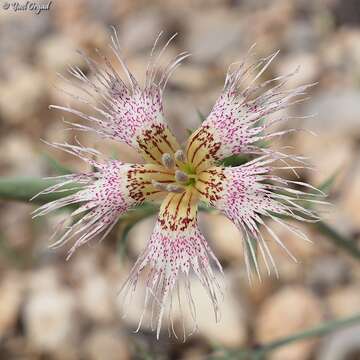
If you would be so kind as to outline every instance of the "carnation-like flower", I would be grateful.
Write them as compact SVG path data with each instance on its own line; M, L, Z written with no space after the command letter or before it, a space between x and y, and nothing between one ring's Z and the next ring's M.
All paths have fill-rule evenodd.
M122 79L107 57L103 56L103 65L83 55L93 75L91 79L78 67L71 67L70 72L81 84L85 97L73 96L93 110L88 114L74 108L58 106L51 107L76 115L87 121L87 125L73 124L77 129L94 132L102 137L126 143L139 152L144 160L144 164L129 164L114 160L98 160L100 155L97 151L80 145L58 144L53 145L81 158L91 166L88 172L57 177L58 183L42 193L62 191L65 184L79 184L77 192L46 204L37 209L36 216L70 205L79 204L78 208L71 213L71 225L60 224L58 238L54 245L58 246L74 240L69 256L80 246L95 238L104 238L112 229L122 214L146 202L161 202L157 222L144 250L135 264L122 290L125 306L129 305L141 276L145 284L144 309L151 309L153 326L158 337L164 315L168 314L172 325L174 308L191 313L196 328L196 300L191 297L190 278L194 273L209 295L217 320L222 294L221 285L216 278L222 267L198 227L197 219L199 202L204 203L228 217L243 234L246 267L250 276L253 263L260 278L260 271L254 246L256 244L269 273L273 270L277 274L276 266L260 227L293 258L283 242L263 219L270 218L306 240L306 236L286 221L286 217L309 221L317 220L315 214L303 204L309 198L299 187L313 188L305 183L283 179L274 173L274 169L295 169L288 161L295 161L303 167L303 158L262 147L259 144L293 130L271 131L272 125L285 118L267 120L267 116L298 102L310 84L289 90L284 87L289 75L279 77L259 84L258 80L278 53L248 65L248 58L229 67L222 93L208 116L182 147L169 128L163 114L163 92L169 77L188 53L181 53L160 72L158 65L159 60L171 39L158 52L156 41L151 54L144 85L139 84L122 59L117 37L115 32L112 41L112 48L126 75L126 80ZM226 167L221 165L221 159L238 154L251 154L251 160L242 166ZM140 314L139 329L143 318Z

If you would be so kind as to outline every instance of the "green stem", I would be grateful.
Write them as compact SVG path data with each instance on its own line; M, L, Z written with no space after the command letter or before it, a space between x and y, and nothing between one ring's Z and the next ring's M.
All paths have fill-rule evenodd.
M320 222L315 223L316 228L338 247L342 248L344 250L350 255L358 260L360 260L360 249L356 245L353 240L346 237L338 232L328 224L322 221L318 221Z
M0 179L0 199L9 200L13 200L29 202L31 198L46 188L56 184L57 182L51 179L47 180L43 179L28 177L4 177ZM69 190L77 185L69 184L62 189L70 189L67 191L47 194L41 195L36 198L32 201L35 204L43 204L55 200L59 199L65 196L76 192L76 190Z
M360 322L360 313L355 315L347 318L336 320L329 321L322 324L318 326L274 341L257 347L253 349L248 349L237 351L225 351L223 354L225 358L230 359L247 359L258 360L263 359L265 355L272 351L285 345L289 345L291 343L314 337L323 336L332 332L348 326L354 325Z

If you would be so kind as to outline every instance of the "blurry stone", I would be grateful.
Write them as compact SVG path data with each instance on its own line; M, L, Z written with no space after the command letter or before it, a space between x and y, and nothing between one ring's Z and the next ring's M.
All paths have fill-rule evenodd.
M309 171L310 181L314 186L318 186L333 175L338 171L338 175L333 185L333 190L336 190L342 179L352 165L353 144L344 136L340 136L337 134L332 134L324 133L320 127L316 131L318 135L314 136L304 133L298 133L294 141L296 147L299 153L309 158L314 169ZM315 118L308 122L302 123L300 127L305 128L315 127L309 124L312 121L317 122L320 115L319 113Z
M349 271L350 271L349 266L341 257L337 256L325 256L319 258L308 267L307 268L307 276L309 285L313 287L316 290L322 293L331 289L335 287L343 284L348 281L350 276Z
M7 82L0 82L0 115L5 122L11 124L18 124L28 120L35 115L45 106L47 87L44 77L41 73L31 68L23 67L16 67L16 72L14 68L7 73Z
M202 67L187 65L182 65L176 70L169 80L169 84L173 85L189 90L198 91L206 88L209 84L209 79L207 70Z
M360 196L360 163L358 160L356 168L353 163L351 168L353 171L349 175L349 185L342 193L341 199L339 201L339 205L343 210L346 217L351 221L353 226L359 229L360 219L360 206L359 202Z
M100 4L98 0L88 0L86 3L89 8L89 14L91 18L92 22L94 19L102 24L106 24L110 23L115 20L114 19L114 7L115 9L118 5L118 1L117 3L116 0L102 0ZM128 1L124 1L125 4ZM120 6L121 7L125 5Z
M244 284L246 288L247 295L250 299L249 302L254 305L257 306L267 299L274 290L278 284L277 278L276 280L275 275L267 276L264 271L260 282L256 277L250 287L246 276ZM242 263L241 266L245 266ZM281 273L280 278L281 280Z
M345 329L338 330L324 338L321 345L320 349L316 357L316 360L331 360L360 359L360 325L356 325Z
M58 289L45 291L33 292L25 305L24 322L28 341L32 347L40 351L54 351L62 349L64 346L68 346L76 341L76 337L79 331L79 323L75 316L75 309L76 303L72 293L59 287Z
M275 64L278 75L284 75L289 74L293 72L299 67L299 71L290 78L286 84L286 88L291 89L301 85L308 84L315 82L319 76L320 66L319 68L318 60L316 56L308 53L302 53L300 54L293 54L285 56L279 56L278 60Z
M40 66L54 73L58 72L62 72L70 66L83 66L84 62L80 55L76 52L78 45L69 37L62 35L52 35L43 40L38 46L37 55L37 60Z
M243 260L243 240L241 232L236 227L233 223L224 216L207 214L201 214L201 218L204 229L204 234L206 234L206 238L217 257L232 261L236 261Z
M354 315L360 313L360 287L356 285L348 285L350 286L343 287L336 289L329 295L327 300L329 305L330 310L333 316L337 318L341 318Z
M3 211L2 215L0 219L0 225L3 229L2 234L11 248L12 248L16 251L26 251L31 245L31 240L33 239L32 228L32 221L28 214L32 211L33 207L31 204L17 202L7 203Z
M135 331L138 327L140 318L142 315L144 308L145 290L145 286L144 279L145 278L141 277L137 285L136 292L132 295L130 293L126 299L126 303L124 303L125 296L124 298L125 293L123 292L118 295L115 300L116 313L122 320L124 324L126 324L130 331ZM151 324L151 309L149 305L145 310L141 328L144 331L152 331ZM164 317L162 324L161 332L164 336L165 331L167 333L168 320L167 317ZM123 276L122 280L120 277L116 283L116 285L120 290L125 280ZM129 269L126 269L127 273L125 274L129 274Z
M0 17L0 54L2 54L0 66L0 70L6 70L6 68L2 68L3 62L6 58L14 58L18 61L21 60L23 61L33 54L35 44L48 34L51 28L51 17L49 12L44 12L39 16L20 11L16 12L9 10L4 12L1 8Z
M208 351L206 351L200 347L196 347L194 346L184 351L181 357L181 360L203 360L203 359L208 357L207 352Z
M113 318L113 301L116 295L116 291L111 291L110 286L106 279L99 274L93 274L92 276L88 276L84 282L81 285L79 297L81 311L89 318L98 323L110 322Z
M108 50L107 45L111 43L110 34L110 30L102 24L97 22L88 21L78 23L74 26L65 30L66 34L71 38L75 39L76 43L80 45L82 50L88 49L92 54L96 48L99 49L105 53Z
M226 286L224 286L224 300L219 302L220 318L216 324L213 308L207 292L198 280L193 277L191 287L192 296L195 302L196 308L196 320L199 330L199 335L203 336L210 342L218 343L225 347L237 347L245 344L248 336L247 331L246 317L247 311L245 302L237 293L229 276L225 279L217 274L218 281L222 285L226 280ZM189 328L191 328L193 321L188 311L184 312L185 318ZM187 302L186 297L182 301Z
M145 8L140 12L135 12L126 16L120 25L119 38L121 47L128 52L133 53L139 52L145 50L150 50L163 26L164 17L159 9L148 7L150 8ZM163 35L161 39L162 41L157 45L160 47L164 45L168 39Z
M176 135L180 143L184 143L189 135L186 129L193 129L197 128L200 124L200 120L197 111L203 108L199 105L201 105L194 93L190 93L186 91L176 92L171 93L168 91L165 95L164 105L165 111L165 116L169 123L171 128Z
M309 52L313 53L317 50L318 42L318 38L316 29L311 21L298 20L296 21L292 21L291 26L289 26L285 34L285 44L290 53L299 52ZM311 5L307 5L308 8Z
M273 221L269 221L268 224L270 228L274 231L288 249L298 261L296 264L288 255L272 238L266 231L263 231L263 235L273 257L281 279L284 281L292 281L300 279L302 276L303 268L317 253L318 247L286 229L286 228ZM307 226L298 222L287 220L288 223L293 225L312 241L316 244L315 234L310 232ZM266 272L266 268L259 253L259 256L262 272L265 276ZM272 266L268 260L270 267Z
M22 285L21 278L16 274L8 272L1 282L0 285L0 342L3 338L3 337L11 333L14 329L18 316L22 299Z
M60 274L58 269L54 266L45 266L37 270L33 270L28 276L26 282L28 290L32 292L51 291L55 291L58 287L60 283Z
M257 316L255 326L255 337L260 344L269 342L292 334L314 326L321 322L323 310L319 299L306 289L298 286L283 288L267 299L266 299ZM300 341L274 351L269 355L269 359L274 360L289 360L308 359L316 344L316 340L310 339L311 340Z
M143 252L148 241L153 231L156 219L156 216L151 216L144 219L139 222L129 231L127 241L127 245L131 251L135 256L139 256Z
M42 160L35 151L34 147L30 140L26 137L19 134L15 134L11 135L9 134L6 138L1 141L0 145L0 149L1 153L6 154L5 158L0 160L3 162L2 165L7 168L7 172L6 172L8 176L13 175L13 176L17 175L38 176L42 173L42 170L44 165Z
M328 1L329 5L329 9L334 17L335 22L336 26L340 27L343 26L354 27L358 26L360 20L360 16L359 9L357 0L349 0L344 3L343 1L339 0L331 0L333 1Z
M52 11L53 18L54 24L58 29L63 30L69 29L81 19L87 15L88 15L88 9L86 0L74 0L70 3L65 1L57 2L56 5Z
M251 44L261 38L261 43L259 40L259 46L263 55L272 53L281 39L285 37L293 23L295 6L295 2L281 0L277 0L266 6L262 7L261 10L250 16L247 22L247 28L253 28L253 32L250 32L251 36L248 44Z
M240 48L246 42L244 26L239 17L229 11L221 9L212 10L190 13L186 18L186 26L189 33L186 39L187 42L186 47L193 55L193 61L204 62L215 62L225 53L230 49L237 47Z
M358 105L360 101L360 91L340 87L340 89L325 91L320 94L312 97L306 104L304 114L318 114L315 119L312 118L305 121L306 128L315 130L322 134L331 132L334 134L351 134L352 136L360 134L360 108Z
M86 359L93 360L123 360L130 359L129 344L127 340L121 332L114 329L108 328L96 328L86 339L83 346L85 348L83 349Z

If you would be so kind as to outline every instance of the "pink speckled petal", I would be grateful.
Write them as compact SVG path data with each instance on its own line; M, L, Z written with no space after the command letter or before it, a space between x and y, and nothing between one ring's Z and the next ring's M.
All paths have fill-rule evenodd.
M195 323L191 333L196 330L196 312L190 289L190 277L191 273L197 276L208 293L213 305L216 318L218 320L220 287L217 281L211 265L212 260L221 272L220 265L197 226L197 210L193 190L190 189L181 194L169 194L165 199L161 207L158 219L149 242L132 270L130 275L122 290L125 311L134 294L140 275L146 273L146 295L144 301L144 311L151 310L151 326L159 335L164 314L168 313L172 330L176 337L176 333L173 327L173 314L177 311L188 311ZM181 295L177 295L181 288L185 289L187 304L180 305ZM142 316L139 323L139 329L142 322ZM184 338L187 332L184 327Z
M246 153L262 153L257 143L261 140L283 135L294 130L287 130L275 132L267 131L274 123L288 119L291 117L282 117L268 121L266 117L305 99L300 97L305 94L305 90L315 84L300 86L291 90L283 89L285 83L292 74L280 76L256 86L256 81L267 68L277 53L250 65L246 65L246 61L230 67L225 82L224 89L207 118L188 140L187 154L189 159L198 171L215 164L215 162L233 154ZM274 82L276 85L259 95L256 92Z
M171 39L166 44L156 58L154 53L158 39L154 46L147 71L145 84L141 87L122 59L119 43L115 32L112 38L112 47L114 54L127 77L127 82L121 78L119 74L107 57L103 55L103 64L99 64L94 60L81 53L92 72L93 78L88 77L79 67L71 67L69 73L78 80L77 84L70 82L70 84L77 87L83 92L84 96L74 95L67 93L78 101L92 108L95 114L89 114L73 108L53 105L51 107L73 114L87 121L90 125L72 124L77 129L87 131L94 131L103 137L123 142L138 150L148 162L161 164L161 154L166 153L175 153L179 148L179 144L167 125L163 115L162 95L169 77L181 62L189 55L185 53L179 54L174 60L170 62L162 72L158 71L158 61Z
M70 214L68 227L63 221L53 236L58 239L52 246L57 247L66 243L70 240L75 239L75 243L69 253L69 258L78 247L101 235L101 240L108 234L116 223L119 217L131 207L142 204L145 200L157 199L161 192L152 186L151 179L162 179L166 177L173 178L173 176L162 173L161 168L156 165L139 165L125 164L115 160L100 162L91 158L95 155L100 155L95 150L67 144L52 144L56 147L80 157L92 166L93 170L85 173L65 175L53 178L60 182L44 190L40 194L68 191L64 186L70 184L74 184L72 190L76 192L45 204L34 212L34 216L40 216L69 205L78 205L79 207Z
M266 242L259 230L260 225L264 227L270 236L279 246L283 248L292 259L296 261L294 257L275 233L264 221L262 217L267 217L272 219L305 240L309 239L296 228L285 221L286 217L304 221L317 221L317 217L312 211L304 207L304 202L321 202L312 198L318 194L310 196L303 191L292 189L293 183L309 188L313 188L309 184L287 180L271 174L275 167L271 165L276 161L273 157L263 156L244 165L231 168L213 167L204 171L199 175L196 187L201 195L201 199L218 209L231 220L242 232L246 246L244 246L247 269L250 278L250 262L254 263L259 277L260 273L252 240L256 240L259 249L269 273L270 269L269 262L277 274L277 269Z

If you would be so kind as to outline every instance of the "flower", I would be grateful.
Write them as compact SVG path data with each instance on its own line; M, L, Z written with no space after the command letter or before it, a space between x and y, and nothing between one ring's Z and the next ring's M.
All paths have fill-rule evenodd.
M198 227L197 210L199 201L215 208L230 219L243 234L246 266L250 279L252 262L260 278L260 271L254 247L255 241L269 273L277 270L266 241L259 229L261 225L274 241L295 259L280 239L264 220L266 216L308 241L306 236L284 219L288 217L306 221L316 221L316 215L303 204L309 198L303 190L292 189L292 185L314 188L304 183L284 179L274 174L274 169L295 169L288 161L295 161L302 167L305 159L262 147L258 144L294 130L270 131L273 124L286 118L267 120L267 116L302 100L301 96L311 84L289 90L283 88L290 74L258 84L258 79L274 59L277 53L247 66L247 60L230 66L222 93L205 121L189 138L184 148L179 144L164 119L162 95L171 74L189 54L181 53L162 71L157 70L159 60L171 40L155 55L160 35L157 39L151 53L144 86L140 86L122 59L116 32L113 33L112 48L127 77L127 82L122 79L107 57L103 57L103 66L84 55L83 56L94 76L91 80L79 67L71 67L70 72L80 83L85 97L73 96L79 101L91 107L95 115L84 113L74 108L58 106L51 107L79 116L89 124L72 124L79 130L92 131L101 136L128 144L142 154L145 164L129 164L114 160L96 160L101 154L80 144L72 145L55 143L54 146L79 157L88 163L92 171L56 177L60 182L41 193L62 191L64 185L75 183L79 185L77 192L41 206L34 215L43 215L68 205L79 204L78 208L71 213L72 225L60 224L61 234L53 246L59 246L75 238L69 257L80 246L99 236L105 237L125 212L148 201L162 202L154 230L143 252L135 264L122 289L125 309L136 289L140 276L144 275L146 287L143 311L150 307L158 338L164 314L168 312L174 332L172 315L175 307L183 309L181 294L185 294L185 304L196 325L195 302L191 295L190 273L195 274L208 293L217 319L222 292L216 274L222 271L221 266ZM219 161L229 156L239 154L251 154L252 160L240 166L224 168ZM139 329L143 318L144 312L140 317ZM266 86L266 91L259 93Z

